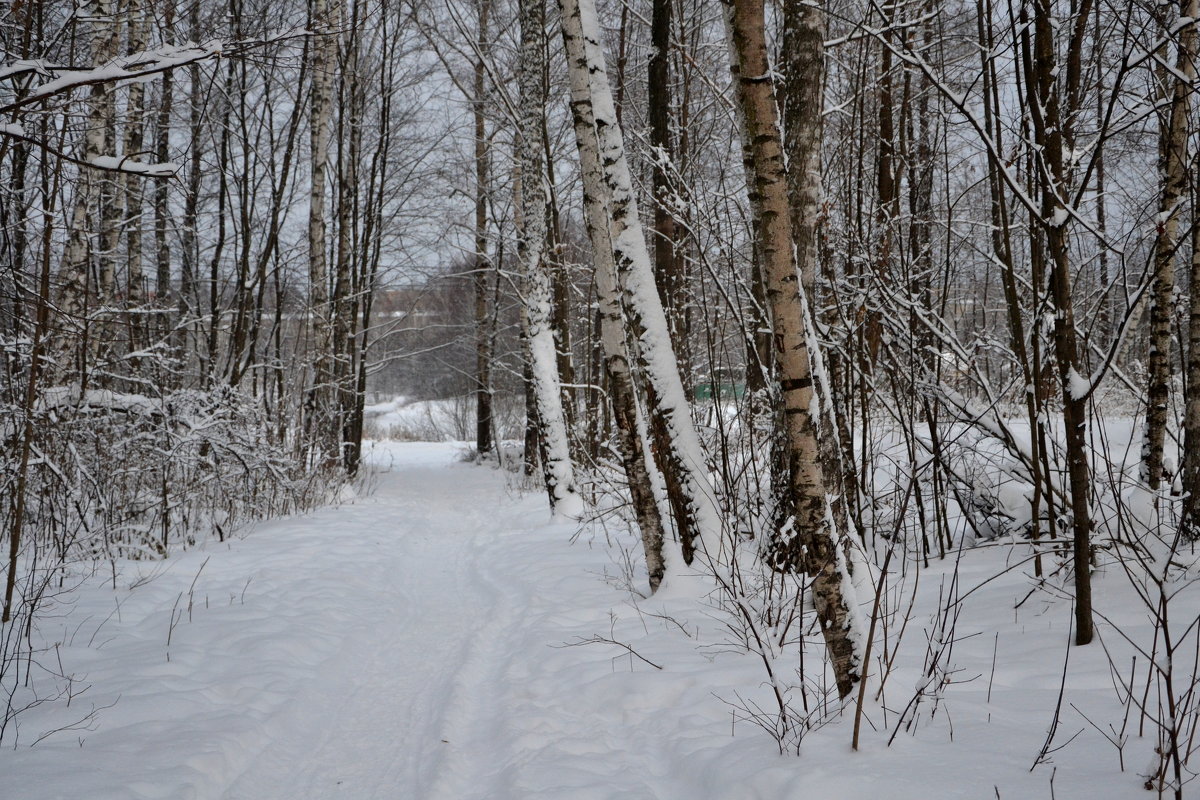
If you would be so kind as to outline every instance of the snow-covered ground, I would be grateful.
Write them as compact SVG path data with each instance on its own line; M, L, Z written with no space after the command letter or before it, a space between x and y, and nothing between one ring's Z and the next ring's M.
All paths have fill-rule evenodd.
M899 635L917 572L895 581L885 656L896 663L879 702L868 696L860 752L851 752L852 710L807 734L797 755L780 755L772 739L747 719L746 708L770 706L762 663L732 645L726 614L683 595L637 601L624 585L621 549L633 540L597 532L549 522L543 493L516 491L509 473L462 463L453 444L375 444L369 457L379 470L371 495L308 516L261 524L243 539L205 545L162 562L124 562L113 590L110 575L91 578L41 623L41 631L85 693L24 712L16 748L0 754L0 798L302 800L394 798L417 800L641 800L1043 798L1136 798L1155 743L1149 730L1139 739L1137 714L1123 726L1104 646L1121 666L1130 664L1117 631L1102 624L1103 647L1071 648L1066 692L1058 701L1070 627L1070 602L1032 589L1020 545L985 547L966 553L956 574L962 612L955 630L938 626L936 597L950 597L955 569L949 561L923 570L904 637ZM1130 600L1126 577L1111 569L1099 575L1097 601L1110 620L1147 633L1144 610ZM1122 731L1125 771L1119 769L1118 750L1085 721ZM1045 764L1032 771L1057 706L1061 720ZM898 716L921 687L923 700L889 746ZM930 649L940 653L933 683L921 678ZM820 659L819 637L809 631L806 652ZM786 676L797 665L775 665Z
M469 394L433 400L415 400L405 396L397 396L387 401L366 406L364 410L366 427L371 435L367 438L412 441L452 442L475 437L475 398ZM493 424L500 439L519 438L524 431L524 397L516 398L510 395L497 394L493 398Z

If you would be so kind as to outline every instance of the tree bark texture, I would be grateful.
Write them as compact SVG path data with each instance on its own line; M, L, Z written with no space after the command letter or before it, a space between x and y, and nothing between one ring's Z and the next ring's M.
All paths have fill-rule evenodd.
M519 72L519 113L518 164L521 176L520 191L521 222L518 233L518 257L521 265L524 295L523 316L539 430L543 451L542 470L553 514L577 519L584 508L575 481L558 370L557 350L553 330L553 290L546 249L548 199L546 190L544 150L541 119L545 106L543 79L545 64L544 0L520 0L521 42Z
M804 551L803 562L812 579L813 598L841 697L847 697L861 678L863 633L846 562L833 522L817 438L818 405L814 394L806 302L797 277L811 269L817 250L812 240L794 250L786 171L773 78L768 56L763 0L726 0L730 32L737 65L737 98L742 109L745 139L750 143L754 186L759 212L759 248L764 270L776 344L777 378L785 414L793 530L782 532ZM821 192L819 161L814 157L810 163L796 166L805 170L797 197L802 221L810 227L818 211ZM795 112L793 136L799 138L808 152L819 153L822 105L818 99ZM819 54L823 46L819 33L804 38ZM818 14L809 16L807 33L821 31Z
M591 90L591 100L605 183L609 198L609 233L625 308L632 323L652 409L663 435L656 456L668 487L686 562L690 563L696 551L704 551L709 559L721 559L722 522L708 478L705 454L691 416L661 299L657 292L650 255L644 237L621 131L606 70L594 0L559 0L565 34L584 41L583 60L571 59L568 69L585 71Z

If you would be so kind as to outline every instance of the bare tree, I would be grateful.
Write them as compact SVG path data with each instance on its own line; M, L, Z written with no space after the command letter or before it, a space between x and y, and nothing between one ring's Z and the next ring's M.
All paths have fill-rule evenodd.
M552 326L552 281L546 249L548 203L545 180L545 163L541 117L545 102L542 83L545 59L545 0L522 0L520 8L521 43L518 154L521 219L518 244L523 279L524 303L522 311L531 370L531 382L536 402L538 428L544 454L542 461L545 482L554 513L573 518L582 514L582 501L575 482L558 369L558 357Z
M817 426L807 304L800 287L799 275L811 273L817 250L811 232L821 200L820 160L812 156L795 167L804 171L796 198L806 230L793 251L792 213L789 206L787 172L766 37L763 0L736 0L727 4L732 46L737 61L736 88L743 115L746 141L750 144L759 233L758 243L772 316L779 385L785 414L793 530L782 532L785 537L794 537L796 552L804 551L803 564L813 578L813 596L841 697L849 696L861 678L864 638L844 556L830 511L817 436ZM804 141L810 154L818 152L822 103L813 101L792 115L794 140ZM822 48L820 17L814 14L801 23L813 33L803 39L808 47Z

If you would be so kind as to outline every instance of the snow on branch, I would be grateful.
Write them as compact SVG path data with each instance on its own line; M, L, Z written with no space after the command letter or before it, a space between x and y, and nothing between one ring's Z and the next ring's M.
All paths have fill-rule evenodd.
M0 66L0 82L14 81L36 75L49 79L0 107L0 114L15 114L25 108L68 93L75 89L99 84L142 81L184 66L222 57L238 57L261 47L309 35L309 30L293 29L262 38L228 42L213 40L200 44L165 45L116 58L100 66L85 68L52 64L42 60L17 60ZM60 159L88 168L152 178L173 178L180 167L171 163L149 163L138 161L138 153L115 156L103 156L86 159L73 156L30 134L18 122L0 123L0 136L27 142Z
M308 30L294 29L263 38L228 42L213 40L200 44L167 45L119 57L103 65L87 68L72 67L25 61L11 63L0 67L0 81L31 74L45 75L52 77L28 93L0 107L0 114L9 114L26 107L85 86L143 79L195 63L221 57L237 57L264 46L310 35Z
M130 173L151 177L172 177L179 171L179 165L170 162L158 163L146 163L133 160L133 156L128 155L120 157L108 156L98 156L87 162L90 166L100 169Z
M172 163L146 163L133 160L137 153L119 157L101 156L87 160L71 155L40 139L27 134L21 125L14 123L0 123L0 136L25 141L58 158L84 167L106 171L156 178L174 178L180 166Z

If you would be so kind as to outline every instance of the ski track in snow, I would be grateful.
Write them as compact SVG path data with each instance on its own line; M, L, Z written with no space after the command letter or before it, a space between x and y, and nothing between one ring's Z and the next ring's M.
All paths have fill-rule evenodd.
M370 497L303 517L270 522L230 545L213 542L151 568L131 563L116 594L107 586L85 586L84 604L120 603L122 623L85 623L82 639L96 626L120 644L80 651L92 660L86 675L98 706L116 700L75 742L66 731L8 761L15 777L0 798L223 798L227 800L298 800L398 798L457 800L509 797L506 719L509 667L517 634L535 589L502 549L528 536L565 547L574 525L549 525L543 496L505 493L506 473L456 463L457 446L419 444L380 448L381 471ZM172 629L169 660L165 640L170 608L198 572L196 610ZM162 572L132 592L126 589L140 571ZM141 748L144 756L134 775L128 771L129 756ZM56 756L79 766L66 771L54 766Z
M487 502L495 490L495 476L487 471L462 469L449 473L441 466L432 468L402 468L383 475L373 502L360 507L380 529L394 532L379 560L388 562L391 579L369 588L372 596L363 598L363 618L332 664L325 667L295 702L299 717L283 739L272 742L224 795L229 800L254 800L337 797L370 798L469 798L473 787L486 787L479 796L497 796L482 770L498 724L492 701L504 655L503 642L518 616L479 559L496 536L496 510ZM302 723L316 712L324 720L318 734Z

